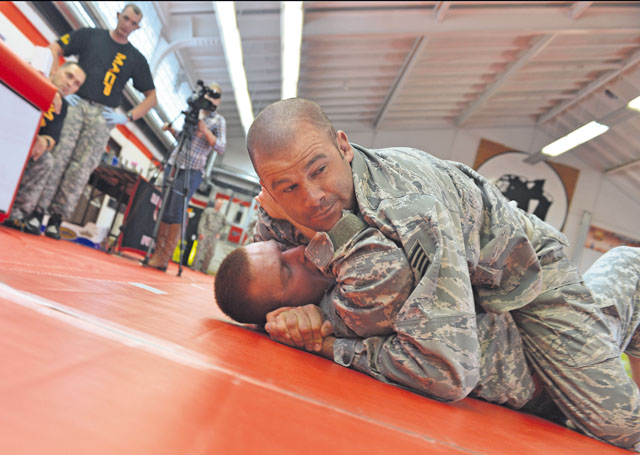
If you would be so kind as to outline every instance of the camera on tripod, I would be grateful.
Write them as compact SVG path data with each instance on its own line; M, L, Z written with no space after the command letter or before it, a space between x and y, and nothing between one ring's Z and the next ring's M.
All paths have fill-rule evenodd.
M205 98L205 96L209 96L210 98L217 99L222 95L218 92L204 85L203 80L198 80L196 84L200 87L198 91L194 91L194 93L187 101L191 111L195 111L196 117L201 109L207 110L212 112L216 110L216 106L212 102Z

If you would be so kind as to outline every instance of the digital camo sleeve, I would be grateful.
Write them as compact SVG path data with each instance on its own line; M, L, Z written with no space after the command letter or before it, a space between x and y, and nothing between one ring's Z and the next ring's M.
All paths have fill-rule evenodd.
M346 243L347 247L334 249L330 233L318 233L307 248L307 257L323 270L331 270L338 282L334 291L335 301L330 303L334 314L327 311L327 316L340 327L340 321L359 338L337 338L334 347L334 360L341 365L354 368L385 382L393 382L443 400L457 400L465 397L476 386L479 376L479 345L476 332L476 322L471 288L458 290L459 283L446 289L438 289L453 279L464 282L464 277L457 278L447 266L460 263L450 259L451 251L444 250L445 245L439 245L424 276L409 296L405 287L410 270L404 250L373 228L368 228ZM451 293L445 299L442 293ZM378 294L384 298L377 299ZM378 333L383 335L369 336Z
M271 218L263 208L259 206L258 211L258 220L255 227L255 233L253 238L253 242L275 240L280 245L281 249L288 249L300 245L309 243L306 237L301 233L288 221L275 219Z

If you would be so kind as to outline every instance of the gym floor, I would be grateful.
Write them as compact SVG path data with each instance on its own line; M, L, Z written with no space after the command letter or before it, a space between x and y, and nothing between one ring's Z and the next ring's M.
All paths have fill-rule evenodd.
M166 274L139 266L138 258L113 255L68 241L37 237L0 226L0 453L9 454L339 454L598 454L629 453L541 419L470 398L454 404L441 403L383 383L319 357L272 342L263 332L231 323L217 308L212 295L213 277L185 268L180 278L173 262Z

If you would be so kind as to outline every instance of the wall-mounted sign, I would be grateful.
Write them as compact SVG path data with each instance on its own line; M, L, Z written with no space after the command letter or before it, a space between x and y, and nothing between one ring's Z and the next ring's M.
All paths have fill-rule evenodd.
M480 143L474 167L482 175L493 182L507 198L516 202L520 208L537 216L541 219L562 230L566 221L571 200L579 172L578 170L571 167L545 161L541 161L535 164L529 164L524 161L528 154L510 149L500 144L494 143L483 139Z

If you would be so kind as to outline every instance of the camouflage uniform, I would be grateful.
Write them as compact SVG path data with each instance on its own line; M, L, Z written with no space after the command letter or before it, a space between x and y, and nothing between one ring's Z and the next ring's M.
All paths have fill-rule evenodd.
M40 198L43 189L48 175L54 165L54 158L50 152L46 152L37 160L29 159L28 163L23 174L10 216L11 219L22 219L29 216L33 211Z
M72 216L84 188L88 181L91 174L97 167L108 142L110 128L107 124L102 114L104 106L80 98L76 106L70 106L61 134L60 139L53 151L54 160L54 166L45 184L38 206L39 210L44 213L55 213L61 215L63 219L68 219Z
M198 239L198 244L196 254L194 261L194 268L206 273L215 251L216 239L216 234L221 234L227 223L224 215L216 211L214 207L207 207L203 212L199 220L197 231L199 235L203 233L204 239Z
M392 382L443 400L458 400L470 394L518 408L531 398L533 389L526 360L510 346L522 346L527 359L560 409L584 432L628 449L640 441L640 392L623 370L618 348L603 313L562 249L568 242L558 230L510 204L494 185L465 165L439 160L419 150L403 148L368 150L355 145L352 171L358 210L357 216L346 214L329 233L317 233L306 248L306 257L338 283L322 306L326 317L336 324L343 337L336 339L333 360L387 382ZM274 238L285 246L306 243L303 236L288 223L268 219L263 212L258 225L258 239ZM358 228L354 219L364 221L368 227ZM601 381L601 387L593 387L593 377Z

